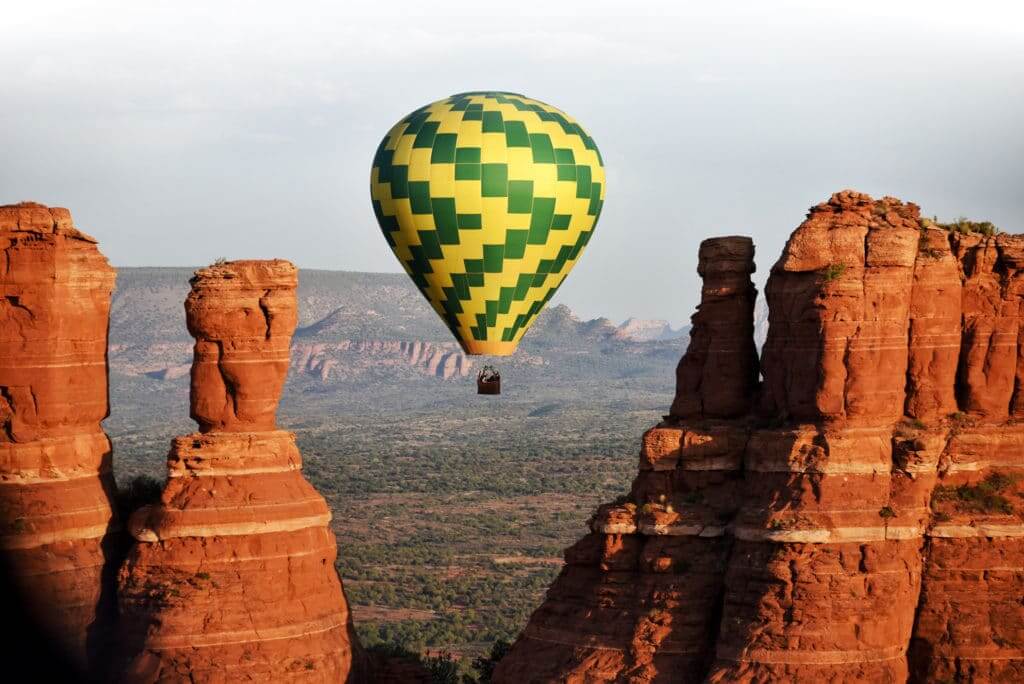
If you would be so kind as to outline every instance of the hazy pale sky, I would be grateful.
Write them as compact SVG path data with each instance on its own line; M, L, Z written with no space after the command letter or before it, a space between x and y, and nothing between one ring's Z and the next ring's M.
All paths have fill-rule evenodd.
M457 92L482 89L516 91L556 105L578 119L596 139L606 161L608 185L605 208L593 240L557 297L585 316L665 318L682 324L697 301L696 247L705 236L739 233L754 236L762 279L808 207L844 187L916 201L928 215L988 219L1010 232L1024 232L1024 5L1014 2L766 2L452 2L315 2L195 1L41 2L5 6L0 24L0 203L29 199L70 208L80 227L96 236L114 265L198 265L218 257L289 258L301 267L372 271L401 271L375 224L369 200L368 173L376 144L391 125L414 108Z

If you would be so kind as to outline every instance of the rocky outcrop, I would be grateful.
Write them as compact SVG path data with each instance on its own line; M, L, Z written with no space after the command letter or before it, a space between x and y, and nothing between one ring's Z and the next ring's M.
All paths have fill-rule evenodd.
M292 362L294 370L316 376L325 382L338 375L349 375L360 372L366 367L406 365L426 375L444 380L469 376L473 362L454 344L443 344L420 341L376 340L340 340L336 342L306 342L299 340L292 345Z
M699 247L698 273L703 277L701 301L693 317L688 348L677 368L676 396L669 413L678 418L694 417L727 418L742 415L748 410L758 378L758 357L753 338L753 315L757 292L749 278L755 269L753 260L754 248L752 240L746 236L705 240Z
M188 328L196 339L191 378L192 415L201 432L174 439L168 458L168 479L159 502L134 512L128 525L136 542L119 574L125 678L131 682L190 681L362 681L364 658L355 641L347 603L335 568L336 542L329 528L330 512L324 500L303 476L294 434L276 429L275 412L289 364L289 344L296 322L297 269L285 261L240 261L216 265L196 272L185 306Z
M645 319L629 318L616 328L615 337L621 339L640 342L671 340L685 337L688 333L686 328L673 329L668 321L659 319Z
M1024 237L952 232L920 219L917 206L846 191L811 209L773 268L766 289L770 324L759 368L753 349L752 245L737 237L708 240L701 245L702 299L677 377L677 394L669 416L642 439L639 473L628 496L597 510L588 536L566 552L566 566L496 674L495 682L604 681L814 682L1015 681L1024 677L1024 546L1024 477L1024 433L1016 421L1024 356L1019 345Z
M92 657L102 659L103 640L110 627L113 585L105 569L117 543L112 501L111 444L99 424L108 414L106 348L110 298L116 275L92 238L74 228L69 211L31 203L0 207L0 526L0 549L29 609L80 668Z

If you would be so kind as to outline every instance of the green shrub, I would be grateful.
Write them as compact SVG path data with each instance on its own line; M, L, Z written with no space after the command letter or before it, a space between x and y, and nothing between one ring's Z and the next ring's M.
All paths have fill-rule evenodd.
M495 667L508 652L512 646L508 641L502 640L498 640L493 644L488 657L476 657L473 662L473 667L478 674L477 681L481 684L490 684Z
M1001 492L1016 482L1018 477L992 472L981 482L973 485L963 484L955 487L951 486L938 486L933 490L932 503L950 502L954 504L958 510L968 512L1014 514L1014 508L1012 504Z
M823 282L831 282L840 278L845 272L848 266L844 263L839 263L835 264L831 264L823 270Z
M961 216L952 222L942 223L936 219L930 222L930 225L944 229L951 232L956 232L964 235L975 233L988 237L995 236L1001 232L999 228L989 221L973 221Z
M890 519L896 517L896 513L892 507L888 506L883 506L879 511L879 516L884 519Z
M438 655L428 657L423 659L423 663L430 675L431 681L435 684L461 684L462 678L460 671L459 661L448 651L442 651Z

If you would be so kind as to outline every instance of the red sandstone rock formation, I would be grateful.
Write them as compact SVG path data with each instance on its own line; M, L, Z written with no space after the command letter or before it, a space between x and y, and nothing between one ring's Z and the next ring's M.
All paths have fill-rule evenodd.
M758 377L758 356L753 336L755 303L757 292L749 278L755 269L753 260L754 248L752 240L746 237L706 239L699 248L698 272L703 278L701 302L693 317L688 350L678 365L676 397L670 411L672 415L681 418L700 416L711 418L726 418L744 415L749 408Z
M325 501L301 475L301 460L293 434L276 429L275 412L289 363L289 344L296 322L297 269L286 261L242 261L216 265L197 272L185 305L189 330L196 338L192 380L192 414L201 432L174 439L168 459L168 481L158 504L138 510L128 524L136 542L120 572L120 601L128 662L125 678L133 682L221 681L295 681L318 682L361 681L364 658L355 641L345 596L334 566L337 545L329 527L330 513Z
M601 507L591 522L592 533L566 552L567 565L496 674L495 682L766 682L1024 681L1024 501L1024 429L1013 422L1022 406L1021 295L1024 291L1024 237L952 233L920 220L917 206L846 191L813 209L788 242L767 283L770 328L762 357L763 385L756 387L756 360L748 353L753 309L751 247L735 238L705 241L700 250L705 285L690 347L679 366L677 394L670 417L643 436L639 473L626 500Z
M113 488L110 443L99 424L108 414L106 347L110 300L116 276L91 237L75 229L69 211L31 203L0 207L0 527L0 548L33 612L80 667L101 648L114 587L104 574L105 559L116 545L111 499Z

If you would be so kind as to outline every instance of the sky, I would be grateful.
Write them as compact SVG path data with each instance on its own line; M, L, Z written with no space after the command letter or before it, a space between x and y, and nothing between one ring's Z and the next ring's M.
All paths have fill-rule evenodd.
M304 268L401 272L374 220L369 199L369 172L374 149L391 125L417 107L461 91L510 90L553 104L580 121L600 146L607 169L606 203L593 240L555 299L585 316L662 318L677 326L687 321L700 297L695 258L700 240L716 235L749 234L756 241L759 285L809 207L846 188L917 202L926 215L991 220L1007 232L1024 232L1024 4L962 1L753 2L453 2L156 1L36 2L6 6L0 24L0 203L31 200L71 209L78 226L96 237L114 266L201 265L218 258L287 258Z

